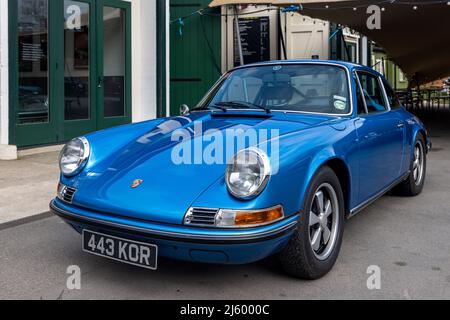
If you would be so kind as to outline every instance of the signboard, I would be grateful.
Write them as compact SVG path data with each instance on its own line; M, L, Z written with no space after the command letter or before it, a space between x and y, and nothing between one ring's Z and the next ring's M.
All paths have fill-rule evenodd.
M241 38L244 60L244 64L248 64L270 60L270 18L266 16L267 17L251 17L239 18L239 22ZM239 49L236 30L234 30L234 66L240 66Z

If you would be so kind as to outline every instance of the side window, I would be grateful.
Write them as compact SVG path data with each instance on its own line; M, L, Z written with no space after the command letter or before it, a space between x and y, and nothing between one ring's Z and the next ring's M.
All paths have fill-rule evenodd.
M378 77L368 73L358 73L361 84L363 91L364 99L365 99L368 111L370 113L382 112L388 110L384 97L384 94L382 88L378 79Z
M388 99L392 110L398 109L402 106L396 94L388 82L384 79L383 78L383 82L387 96Z

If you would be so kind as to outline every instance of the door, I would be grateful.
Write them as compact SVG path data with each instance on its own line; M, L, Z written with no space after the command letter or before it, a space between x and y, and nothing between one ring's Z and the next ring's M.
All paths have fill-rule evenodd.
M328 22L322 21L299 15L286 14L286 43L288 54L288 59L318 59L327 60L329 56L329 46L330 26Z
M9 46L10 66L10 139L12 143L21 146L27 146L39 144L48 144L57 142L57 125L58 117L56 112L51 107L53 103L54 84L52 76L56 68L47 62L52 50L50 43L52 39L50 31L52 22L51 15L51 0L18 0L9 2L10 28L9 32L10 42Z
M95 54L97 44L95 40L96 32L96 24L95 5L93 0L65 0L60 4L63 5L64 21L63 46L61 47L62 63L58 76L63 75L61 82L63 86L61 93L62 104L63 108L62 113L62 121L63 127L60 128L62 135L61 140L67 140L96 130L96 104L97 100L96 91L97 90L95 81L97 75Z
M97 76L97 127L102 129L129 123L131 122L132 115L131 82L131 3L117 0L103 0L98 1L99 5L97 13L98 29L98 38L97 59L98 63Z
M183 24L175 23L171 23L170 38L170 57L171 61L170 90L171 115L179 115L179 109L181 104L187 104L191 107L195 106L207 92L214 83L218 80L221 75L221 20L218 16L202 15L194 15L186 19ZM208 7L210 0L200 0L195 2L188 0L170 0L170 9L171 21L177 20L178 18L188 16L193 12ZM216 13L221 13L219 8Z
M359 157L360 161L359 170L359 184L360 188L359 197L359 201L363 202L378 194L394 182L400 178L400 174L403 156L404 124L397 113L391 111L380 78L372 74L364 72L359 72L358 76L364 98L365 108L360 109L360 116L356 121L359 145Z
M131 4L125 1L115 0L19 0L9 2L10 30L10 125L11 143L23 147L60 143L97 130L131 122Z

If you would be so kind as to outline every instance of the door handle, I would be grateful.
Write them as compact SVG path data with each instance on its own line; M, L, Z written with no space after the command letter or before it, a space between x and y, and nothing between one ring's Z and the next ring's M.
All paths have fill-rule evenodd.
M375 139L379 136L376 132L371 132L365 136L364 137L366 140Z
M98 78L98 84L97 86L99 89L103 87L104 78L101 76L99 77Z
M405 124L404 122L400 122L397 124L397 128L401 129L404 128Z

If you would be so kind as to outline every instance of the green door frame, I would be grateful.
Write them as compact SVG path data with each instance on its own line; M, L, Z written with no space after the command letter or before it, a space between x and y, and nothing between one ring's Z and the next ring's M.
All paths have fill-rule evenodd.
M10 110L9 122L10 144L25 147L59 143L67 141L77 136L93 131L131 122L132 117L131 78L131 3L120 0L76 0L80 2L90 3L90 121L65 121L64 110L64 61L64 1L58 0L49 0L48 7L48 70L49 122L41 124L17 125L19 105L19 57L18 34L18 1L10 0L8 4L9 10L9 82ZM125 113L125 117L109 118L104 118L103 89L98 87L98 81L103 72L103 45L98 45L103 42L103 6L117 7L125 10Z

